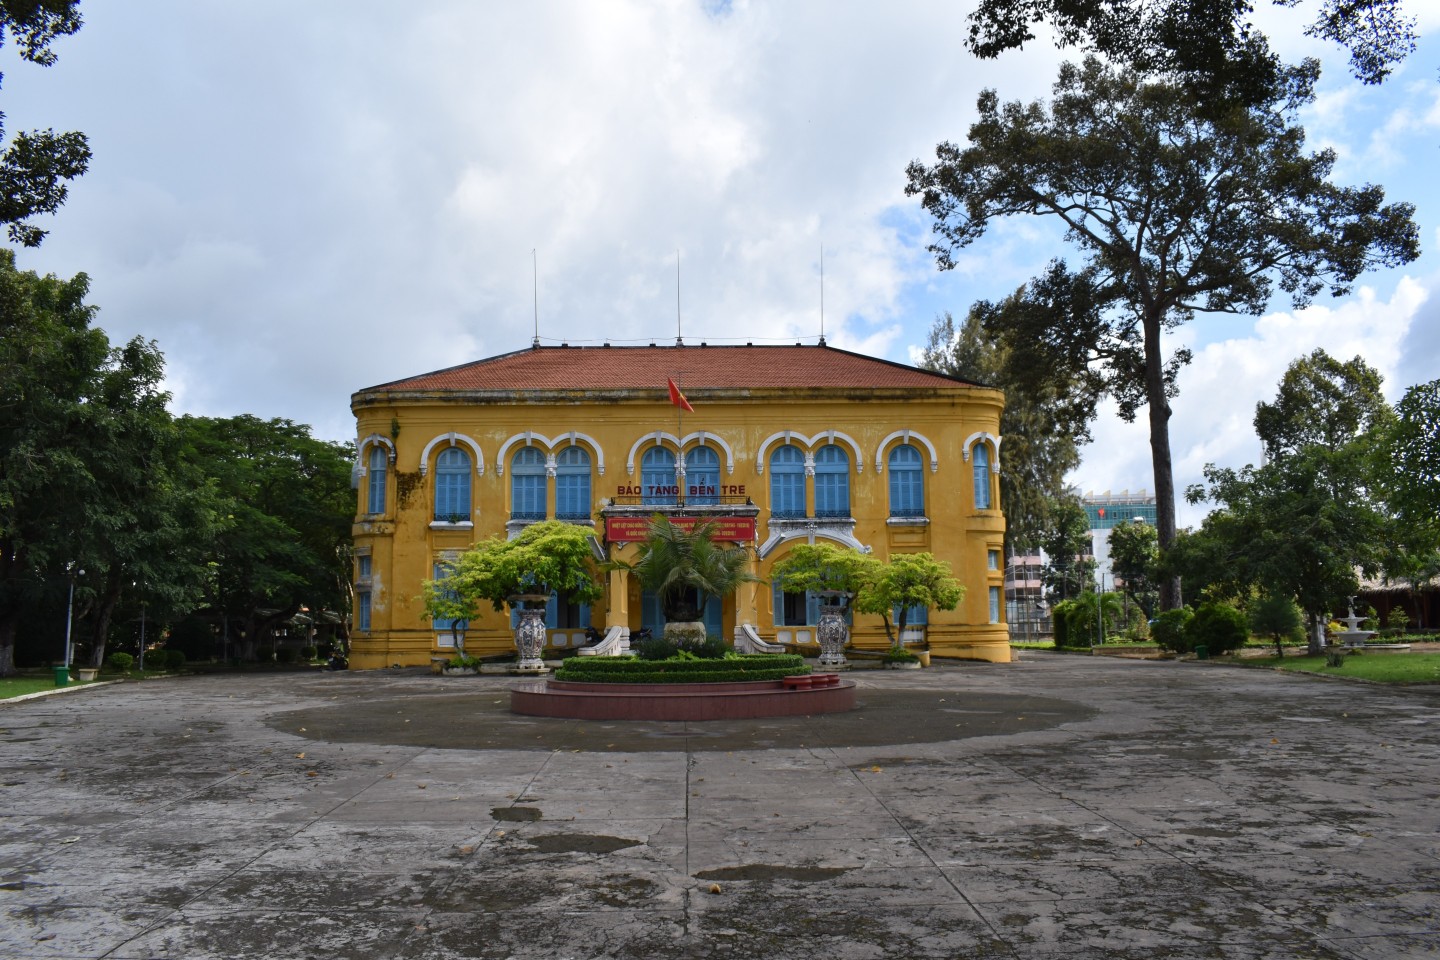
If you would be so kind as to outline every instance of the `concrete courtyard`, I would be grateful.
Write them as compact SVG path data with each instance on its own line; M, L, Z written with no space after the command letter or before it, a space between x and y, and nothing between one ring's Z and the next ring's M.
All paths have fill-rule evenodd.
M1346 684L1201 663L1143 662L1033 654L1015 665L949 664L918 672L859 671L861 709L841 716L708 724L584 723L510 716L504 678L431 678L414 672L275 674L124 683L0 706L0 958L632 958L1400 958L1440 955L1440 688Z

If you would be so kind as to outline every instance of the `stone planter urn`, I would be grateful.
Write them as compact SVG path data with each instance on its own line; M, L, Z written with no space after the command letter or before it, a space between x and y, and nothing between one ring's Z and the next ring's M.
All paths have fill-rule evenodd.
M98 668L88 667L76 667L75 671L80 682L88 682L96 680L98 673Z
M827 591L821 593L822 601L816 633L821 652L819 664L826 667L835 667L847 665L848 661L844 654L844 649L848 645L849 629L844 617L844 612L850 596L844 593Z
M662 635L679 649L693 651L705 643L707 636L706 627L704 621L672 621L665 624Z
M542 657L547 638L547 630L544 622L545 608L548 601L548 594L534 594L511 597L511 604L518 607L519 621L515 631L515 642L519 656L513 672L524 673L541 673L547 670Z

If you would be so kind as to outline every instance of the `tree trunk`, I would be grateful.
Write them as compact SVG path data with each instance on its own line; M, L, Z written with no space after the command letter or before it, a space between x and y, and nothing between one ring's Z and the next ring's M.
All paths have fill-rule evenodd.
M114 610L118 603L121 593L121 586L117 576L113 575L107 581L105 595L100 598L95 610L95 619L91 637L90 667L100 668L103 663Z
M0 677L8 677L15 674L14 655L14 644L17 630L18 612L8 611L0 615Z
M1165 387L1163 357L1161 350L1161 317L1145 317L1145 381L1157 512L1156 523L1159 548L1162 554L1173 545L1177 533L1175 494L1169 432L1170 409ZM1178 577L1165 577L1159 584L1159 606L1162 611L1180 608L1182 604L1181 585Z

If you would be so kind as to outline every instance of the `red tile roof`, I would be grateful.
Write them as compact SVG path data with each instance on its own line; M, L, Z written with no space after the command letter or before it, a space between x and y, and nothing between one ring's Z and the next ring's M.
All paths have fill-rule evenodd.
M584 389L665 389L667 376L674 378L683 390L784 387L946 388L973 382L827 346L695 346L649 347L543 346L506 354L371 387L358 392L398 392Z

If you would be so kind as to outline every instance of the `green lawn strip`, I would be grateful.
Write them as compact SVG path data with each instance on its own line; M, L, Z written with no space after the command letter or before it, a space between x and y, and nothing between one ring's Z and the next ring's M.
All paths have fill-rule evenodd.
M1440 682L1440 653L1372 653L1349 654L1340 667L1327 667L1324 655L1252 658L1236 661L1247 666L1270 667L1284 670L1360 679L1383 683L1405 683Z

